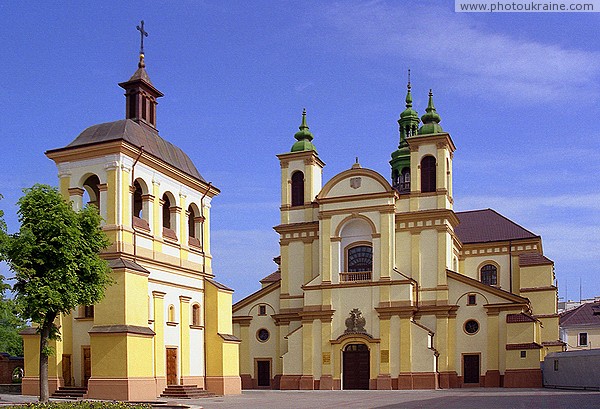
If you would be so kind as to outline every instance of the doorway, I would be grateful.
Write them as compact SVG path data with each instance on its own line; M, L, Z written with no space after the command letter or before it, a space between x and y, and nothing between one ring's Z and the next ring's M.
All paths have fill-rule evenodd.
M351 344L346 346L343 352L343 389L369 389L370 371L370 355L368 347L363 344Z
M166 348L167 373L167 385L178 385L177 378L177 348Z
M480 354L469 354L467 355L463 355L463 383L468 384L480 384Z
M257 387L271 387L271 364L270 360L256 360L256 371Z
M82 352L83 358L82 362L83 368L83 387L87 388L89 379L91 378L91 350L89 346L84 346L86 347L82 347Z
M72 382L71 363L71 355L67 355L63 354L62 359L62 375L64 383L64 386L72 386Z

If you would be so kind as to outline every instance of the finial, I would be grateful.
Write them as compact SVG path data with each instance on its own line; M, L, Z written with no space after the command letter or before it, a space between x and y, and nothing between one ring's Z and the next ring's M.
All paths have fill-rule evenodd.
M408 80L407 87L409 91L411 90L411 86L410 71L411 71L409 67L408 72Z
M294 152L299 151L303 151L312 150L316 152L316 150L312 142L313 136L308 127L306 120L306 108L304 108L302 114L302 119L301 124L299 127L299 131L293 136L297 141L292 147L291 151Z
M142 53L140 53L139 59L138 68L145 68L144 54Z
M299 128L300 130L307 129L308 129L308 127L306 123L306 108L303 108L302 117L302 119L301 124Z
M358 155L356 158L355 156L355 163L352 165L351 169L359 169L361 168L361 164L360 166Z
M355 159L355 163L358 164L359 162L358 156L356 156Z
M144 26L144 20L141 20L141 21L140 25L137 25L136 28L140 33L141 38L140 49L140 55L143 55L144 53L144 37L148 37L148 32L145 31Z
M430 89L428 103L425 114L421 118L423 125L418 132L419 135L441 133L443 132L443 130L439 123L441 121L441 117L437 112L433 102L433 94L432 89Z

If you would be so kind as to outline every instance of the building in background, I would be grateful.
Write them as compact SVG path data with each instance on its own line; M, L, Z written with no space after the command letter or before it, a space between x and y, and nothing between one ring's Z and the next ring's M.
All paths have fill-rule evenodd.
M412 106L410 82L404 110L399 118L400 143L391 160L391 183L383 176L356 163L322 185L323 162L316 149L304 115L290 152L278 155L281 167L281 223L274 228L280 236L279 270L260 281L263 288L236 303L233 308L234 332L240 339L240 368L243 388L310 389L406 389L473 386L541 387L540 363L548 352L562 350L558 329L557 298L553 262L543 255L541 238L491 209L453 212L453 162L455 146L449 134L443 130L430 93L426 113L420 118Z
M560 313L560 338L566 345L567 351L576 350L600 348L600 301L596 301L581 304L577 307L570 309Z
M45 152L58 166L60 192L78 210L87 202L97 206L104 221L103 228L112 244L101 256L108 261L115 283L107 289L105 300L95 306L84 306L59 319L62 341L51 343L56 353L49 358L50 394L62 387L79 387L78 394L88 398L128 400L153 400L163 393L171 393L173 385L184 385L189 393L196 394L200 388L219 394L240 393L238 341L233 335L231 317L232 290L213 280L210 247L210 210L212 198L219 193L218 189L205 181L189 158L183 151L159 136L157 128L157 99L163 95L151 82L145 68L144 55L140 54L138 69L128 81L119 84L126 92L126 119L90 126L65 147ZM23 394L35 395L39 394L39 338L32 329L24 332L25 348L25 375L22 388Z

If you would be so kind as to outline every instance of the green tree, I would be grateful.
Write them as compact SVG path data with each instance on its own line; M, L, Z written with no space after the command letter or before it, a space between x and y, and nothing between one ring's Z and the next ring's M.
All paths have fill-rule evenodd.
M16 282L13 288L16 304L23 317L37 324L40 337L40 401L44 402L48 401L48 358L53 352L49 346L49 340L60 339L60 332L54 321L61 314L68 314L79 305L92 305L98 302L104 297L105 289L111 282L108 265L99 256L99 252L106 248L110 242L100 228L100 217L95 206L89 206L78 212L74 211L69 203L65 202L55 187L36 184L31 188L23 190L25 194L18 202L19 208L18 213L21 226L19 232L6 237L4 248L5 257L16 276Z

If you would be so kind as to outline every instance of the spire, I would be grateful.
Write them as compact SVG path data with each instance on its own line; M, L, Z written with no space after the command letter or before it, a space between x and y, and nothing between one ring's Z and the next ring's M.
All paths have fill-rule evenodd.
M149 35L144 29L144 23L142 19L140 26L135 26L140 33L141 37L139 57L138 68L127 82L118 83L125 90L126 100L126 118L148 125L153 128L156 128L156 109L157 103L156 99L164 95L154 87L146 71L144 48L143 39Z
M406 109L400 114L400 118L398 121L400 133L400 142L399 149L406 143L405 139L416 134L420 120L418 114L412 107L411 81L410 80L410 70L409 68L408 73L407 94L405 99L406 105Z
M305 151L309 151L311 150L316 152L316 148L311 141L313 140L314 136L309 130L309 128L306 122L306 108L303 109L301 125L299 127L299 131L293 137L298 141L291 147L291 152Z
M423 122L423 126L419 129L418 133L419 135L440 133L444 132L442 128L439 124L441 120L440 116L437 112L434 105L433 100L433 94L430 88L429 95L428 105L426 109L426 114L423 115L421 119Z

